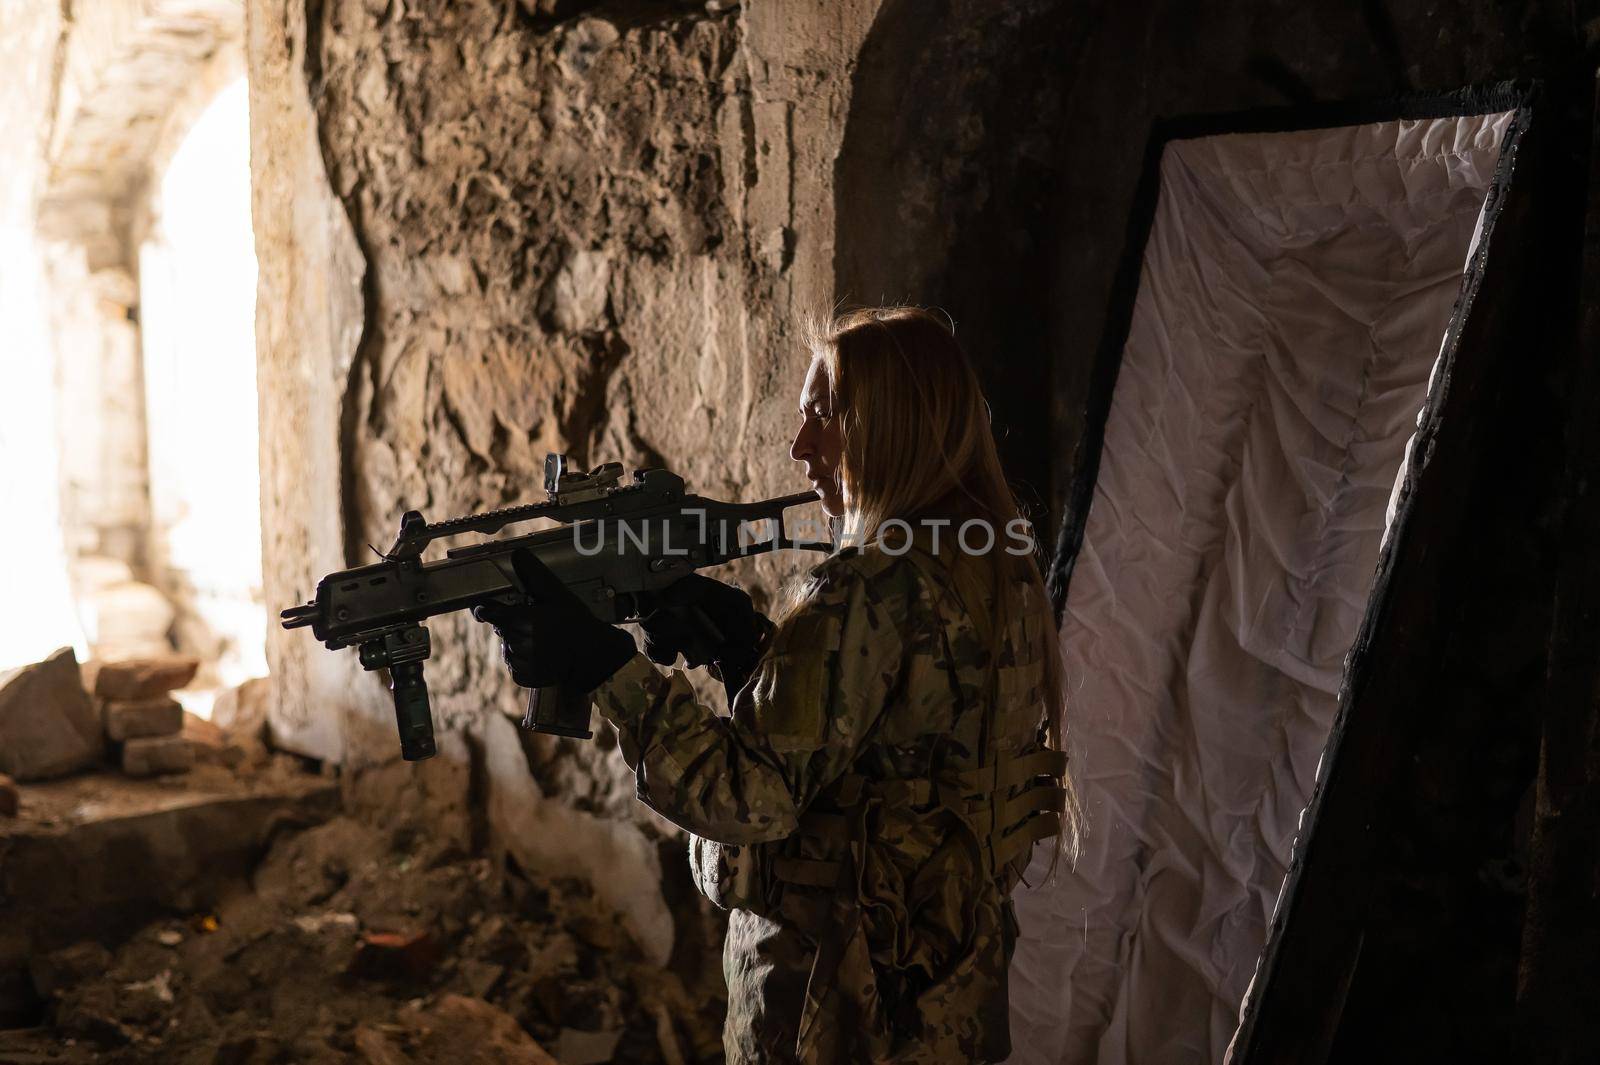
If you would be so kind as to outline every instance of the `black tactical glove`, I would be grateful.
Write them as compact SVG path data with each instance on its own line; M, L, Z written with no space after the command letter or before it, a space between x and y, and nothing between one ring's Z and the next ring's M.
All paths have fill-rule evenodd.
M660 592L656 610L639 620L645 634L645 653L659 665L673 666L681 653L690 668L712 665L731 696L741 689L766 648L774 624L754 608L750 595L737 588L698 574L690 574Z
M532 689L554 686L589 693L619 670L636 652L634 641L627 633L600 620L534 554L522 548L512 555L512 565L531 604L486 603L472 609L474 617L493 626L502 641L502 655L516 684Z

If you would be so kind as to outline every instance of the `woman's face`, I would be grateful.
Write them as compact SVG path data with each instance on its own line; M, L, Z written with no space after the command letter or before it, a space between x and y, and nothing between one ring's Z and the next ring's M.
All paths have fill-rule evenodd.
M805 464L805 472L821 501L825 512L831 517L843 516L844 505L839 475L842 441L839 422L832 405L833 401L824 364L820 358L814 358L808 370L800 399L801 425L791 446L791 458Z

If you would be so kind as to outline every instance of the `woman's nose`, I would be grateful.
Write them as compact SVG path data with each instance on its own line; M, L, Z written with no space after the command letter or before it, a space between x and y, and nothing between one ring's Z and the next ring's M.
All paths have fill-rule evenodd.
M812 446L804 424L797 433L791 445L790 455L793 460L803 462L812 454Z

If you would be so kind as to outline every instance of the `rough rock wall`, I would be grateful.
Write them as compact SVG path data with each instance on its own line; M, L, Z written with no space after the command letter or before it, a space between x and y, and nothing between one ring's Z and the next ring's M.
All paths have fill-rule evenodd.
M827 311L833 297L832 165L852 64L877 0L822 4L642 2L545 6L486 0L402 4L252 0L247 9L257 247L265 586L274 610L309 597L322 573L372 559L367 544L386 545L406 508L437 518L539 497L543 453L564 450L579 464L665 465L710 496L753 499L800 488L787 455L794 404L806 363L793 328L802 313ZM519 713L523 694L506 679L487 629L460 617L430 624L436 653L427 670L444 757L471 761L492 838L521 864L586 870L651 956L663 961L693 925L680 906L676 932L662 901L687 889L681 841L633 799L632 777L610 746L520 735L501 712ZM268 652L276 682L275 737L307 753L359 765L398 753L387 693L347 652L329 654L305 631L272 631ZM799 561L763 559L740 570L760 602Z
M319 574L343 564L340 438L340 402L363 323L361 282L366 269L343 210L329 187L317 136L316 117L304 84L305 6L254 2L247 9L246 25L250 91L253 220L258 265L257 354L261 459L263 587L269 614L311 594ZM282 744L324 757L341 754L341 718L351 710L380 713L380 694L348 656L330 654L314 641L269 626L269 668L276 679L273 727Z
M559 20L507 1L400 5L259 1L250 7L258 240L262 269L258 355L262 362L268 600L280 606L310 594L320 573L371 558L367 545L388 543L405 508L437 517L539 497L543 453L562 449L578 464L610 460L670 467L703 493L739 499L794 489L788 412L805 366L792 329L800 313L826 309L831 299L831 162L848 67L871 20L875 2L817 5L648 2L564 6ZM492 704L512 711L519 696L504 680L483 627L456 619L432 626L438 652L428 674L440 725L463 725ZM287 733L307 733L334 693L351 702L340 671L312 662L326 653L298 633L274 633L271 658L289 693L279 715ZM360 753L359 721L340 739L307 740L325 757ZM759 598L788 560L760 565ZM344 219L324 220L325 187Z
M516 7L458 2L386 20L357 5L329 6L319 27L320 65L309 68L331 180L350 213L368 265L365 328L343 400L345 555L352 563L392 537L402 511L416 508L439 518L537 498L545 451L567 451L579 466L616 458L626 465L672 465L700 489L718 494L744 490L764 457L745 452L752 396L738 317L783 262L754 263L733 218L740 151L741 100L748 100L734 17L683 17L683 5L646 5L632 25L589 16L542 30ZM438 723L446 728L479 713L508 690L484 627L459 616L429 626L445 651L429 673Z

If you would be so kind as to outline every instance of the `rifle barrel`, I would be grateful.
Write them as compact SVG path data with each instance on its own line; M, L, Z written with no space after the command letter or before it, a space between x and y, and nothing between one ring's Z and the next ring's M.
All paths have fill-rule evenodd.
M283 620L283 628L290 629L313 625L320 612L317 602L313 601L301 606L289 608L282 611L280 616Z

